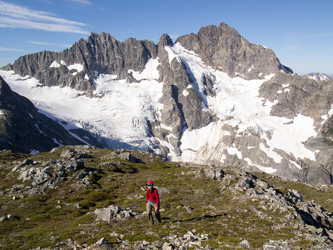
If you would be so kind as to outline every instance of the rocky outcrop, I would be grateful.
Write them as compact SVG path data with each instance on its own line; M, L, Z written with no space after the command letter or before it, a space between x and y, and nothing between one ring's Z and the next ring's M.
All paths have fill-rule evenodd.
M131 244L127 241L122 241L119 247L112 244L108 242L106 238L102 238L95 243L96 244L79 246L76 242L70 239L58 243L58 247L77 248L75 247L83 248L89 250L97 250L120 249L160 249L164 250L175 249L188 249L194 247L197 249L207 249L206 247L202 246L205 241L209 240L207 234L195 234L196 230L190 230L181 237L177 237L179 236L172 234L169 236L165 237L160 241L148 242L150 241L138 241L134 244ZM242 245L246 244L244 240Z
M56 189L58 184L68 179L76 179L77 181L76 185L71 188L75 189L79 189L93 184L93 181L91 179L96 171L86 168L84 162L77 158L64 158L64 160L54 160L42 163L40 162L32 162L27 165L23 162L14 167L11 171L18 173L18 179L31 182L31 186L25 188L25 191L29 196L39 194L44 194L49 189ZM40 165L37 167L33 166L35 165Z
M219 168L209 169L211 168L207 168L203 170L204 176L211 179L215 180L219 180L223 179L224 175L223 169Z
M4 216L0 217L0 222L1 222L13 219L14 217L12 215L8 214L8 216L5 212Z
M278 188L270 185L263 180L254 178L252 175L248 174L240 173L240 177L234 188L235 192L245 192L245 197L259 198L261 201L259 207L252 207L252 212L256 213L258 217L264 218L267 216L264 211L270 210L273 211L279 210L281 214L284 214L284 220L292 219L296 222L295 227L302 227L308 230L313 230L315 231L319 229L323 232L327 230L331 231L333 228L333 220L332 215L315 202L313 201L304 201L302 195L297 190L289 189L286 194L279 192ZM330 233L330 238L332 238L333 234ZM229 178L221 181L228 181Z
M25 187L24 192L29 195L44 194L49 189L56 189L58 184L67 180L75 180L75 183L72 187L73 190L78 190L82 188L91 186L94 182L95 176L99 174L100 170L90 168L85 166L84 159L94 158L95 157L88 152L94 148L86 145L81 145L77 146L68 146L63 151L62 147L55 148L50 151L52 153L59 153L61 160L54 159L49 161L45 161L35 162L29 158L21 162L17 162L15 166L13 166L12 171L13 173L17 173L19 180L31 182L31 186ZM129 152L126 152L122 150L117 150L102 159L119 159L133 163L142 163L142 160L135 157ZM125 166L119 162L114 162L114 172L127 172L121 168ZM135 172L133 169L129 168L128 172ZM121 212L121 209L117 212L116 214ZM127 209L123 211L126 213ZM132 211L131 214L135 214Z
M162 241L149 242L147 241L139 241L132 245L127 242L123 242L120 248L121 249L161 249L165 250L170 249L188 249L192 247L196 249L206 249L206 247L202 246L205 241L209 240L208 235L206 234L195 234L196 230L189 230L181 237L172 234L169 236L163 237Z
M34 222L38 217L59 212L56 218L60 220L70 220L65 224L76 228L71 236L80 239L80 245L74 240L56 236L63 228L52 229L52 236L45 234L53 248L43 249L73 248L96 249L177 249L246 248L251 249L260 242L263 249L282 248L293 249L301 245L300 239L308 245L315 244L318 249L329 249L333 241L333 214L313 200L305 200L307 195L294 188L285 188L278 186L280 180L282 185L300 187L308 190L305 184L286 182L277 177L243 171L237 168L211 167L185 164L176 166L168 162L160 167L161 159L155 158L156 162L150 161L152 155L131 151L101 149L85 146L63 146L54 149L49 153L29 157L3 152L0 156L2 170L8 169L10 173L6 175L6 182L15 183L15 178L26 181L11 185L2 185L1 196L5 202L2 206L7 213L0 217L0 223L30 221ZM162 223L150 226L143 224L146 216L144 210L145 192L142 172L158 176L158 182L162 186L157 188L162 198ZM111 164L118 164L120 155L127 159L122 163L130 167L134 165L126 153L145 160L138 165L138 174L120 172L111 168ZM21 209L13 211L15 202L19 205L39 203L46 207L40 212L25 218ZM221 230L221 227L228 228L227 235L221 236L211 232L210 227L203 230L202 223L209 223L214 230ZM265 235L265 240L259 241L257 236L262 227L267 225L273 232ZM197 200L199 193L210 198L211 203ZM327 186L316 191L323 192L323 196L331 197ZM54 223L53 218L46 217L46 221L42 220L38 223ZM104 237L91 245L91 239L95 239L96 235ZM235 234L237 230L245 232L255 232L255 235L248 234ZM92 197L96 203L84 208ZM135 185L135 192L126 190L130 185ZM109 203L126 205L131 204L127 209ZM179 186L184 196L179 198ZM139 236L133 240L134 231ZM243 238L242 235L248 235L251 239ZM267 235L273 237L278 240L268 239ZM275 231L279 231L280 236L276 237ZM94 195L105 194L103 198ZM36 192L38 187L44 192ZM22 157L19 162L15 157ZM33 247L40 243L35 241ZM45 193L47 188L53 189ZM284 235L281 240L281 231Z

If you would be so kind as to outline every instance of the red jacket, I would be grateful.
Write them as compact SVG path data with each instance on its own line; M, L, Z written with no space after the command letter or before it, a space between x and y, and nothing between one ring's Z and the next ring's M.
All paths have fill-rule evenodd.
M159 197L157 189L153 188L152 192L149 192L149 189L146 190L146 202L147 204L148 200L153 203L156 203L157 206L159 206Z

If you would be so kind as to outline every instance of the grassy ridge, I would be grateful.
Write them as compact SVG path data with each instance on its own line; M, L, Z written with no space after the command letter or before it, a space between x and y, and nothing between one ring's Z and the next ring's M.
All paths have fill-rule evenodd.
M317 244L298 234L293 227L282 219L284 215L281 211L263 211L270 216L260 219L250 208L259 207L262 201L246 196L243 192L232 190L238 181L237 177L222 181L215 181L204 176L200 167L182 167L177 163L167 162L155 156L137 151L130 152L143 163L134 163L109 156L114 151L105 149L91 149L89 153L95 157L84 159L85 167L74 174L69 172L65 180L59 183L56 189L48 189L43 195L26 196L26 191L31 184L27 181L23 182L17 179L17 173L10 171L17 163L29 157L37 163L35 167L42 167L44 163L53 159L61 159L60 155L64 147L51 153L40 153L32 156L5 152L0 153L0 173L1 181L0 188L2 192L0 196L1 213L12 214L14 218L0 223L0 249L29 249L39 247L55 248L61 242L67 239L75 240L80 245L86 244L91 245L104 236L111 244L117 245L126 240L131 243L142 240L151 241L160 241L166 236L173 234L181 236L189 230L208 235L209 240L204 243L217 248L235 248L244 239L248 240L252 248L259 248L270 240L293 240L291 244L296 248L308 248ZM112 204L124 208L131 207L134 211L142 213L145 211L145 185L148 180L153 180L160 192L162 223L149 226L145 215L109 223L97 221L93 211L98 208L105 208ZM322 191L304 184L286 181L260 173L252 173L257 177L279 187L282 193L291 188L299 190L305 199L312 199L332 212L332 187L327 187L328 191ZM82 186L78 184L78 174L84 171L89 172L89 178L94 184ZM225 168L225 174L233 175L235 170Z

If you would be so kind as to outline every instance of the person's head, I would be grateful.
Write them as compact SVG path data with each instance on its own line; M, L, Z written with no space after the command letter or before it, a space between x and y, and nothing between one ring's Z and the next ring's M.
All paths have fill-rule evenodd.
M152 181L148 181L147 186L148 184L148 189L151 190L152 190L153 186L153 182Z

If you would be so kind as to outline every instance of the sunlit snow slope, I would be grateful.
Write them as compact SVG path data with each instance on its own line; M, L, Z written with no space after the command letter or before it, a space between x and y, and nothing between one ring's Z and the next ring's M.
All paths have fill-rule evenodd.
M264 152L277 163L281 162L282 158L275 150L280 149L297 157L315 160L314 152L305 148L303 144L309 137L316 135L313 124L313 119L300 115L293 120L280 117L276 117L270 116L270 111L273 103L266 102L259 97L259 88L264 81L273 77L274 75L266 76L266 80L252 80L248 81L239 77L235 78L231 78L225 73L205 66L199 57L177 44L175 46L167 48L170 61L176 56L178 60L187 64L197 81L193 86L202 96L204 88L202 76L207 73L216 82L214 87L217 94L215 97L207 97L207 105L210 111L217 116L219 120L208 125L207 127L196 130L184 132L181 142L181 149L183 153L179 159L186 161L199 161L202 163L211 160L216 160L223 163L227 156L226 152L230 155L236 155L239 159L243 159L243 157L240 149L223 144L223 137L231 135L229 131L222 128L226 125L230 125L236 133L236 137L246 134L251 130L256 130L265 139L266 143L260 144L260 149ZM265 167L252 163L250 159L244 158L249 164L259 168L267 172L274 172L275 169ZM257 145L252 145L254 150ZM266 137L268 132L270 138Z
M31 100L38 109L46 115L52 118L67 122L67 124L61 123L66 129L76 128L78 127L89 131L99 136L101 141L107 146L111 148L135 148L147 150L151 143L147 130L147 120L154 120L156 111L159 107L158 101L161 96L162 83L157 82L147 69L147 71L138 76L144 77L148 76L150 80L144 80L139 83L129 83L124 80L116 81L112 75L99 75L95 81L96 87L95 93L96 97L90 98L75 90L68 87L63 88L57 87L39 87L36 79L28 77L21 77L12 71L0 71L0 73L13 90ZM153 59L146 67L154 65ZM154 73L158 72L155 68Z

